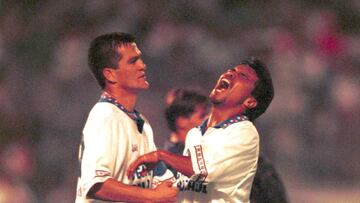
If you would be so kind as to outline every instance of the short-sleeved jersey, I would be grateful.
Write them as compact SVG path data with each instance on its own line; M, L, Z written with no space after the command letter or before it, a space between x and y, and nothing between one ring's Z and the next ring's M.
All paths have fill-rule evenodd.
M130 164L134 161L141 155L156 150L153 138L153 133L148 121L141 116L145 121L141 133L138 129L138 126L134 119L130 118L128 114L113 104L108 102L98 102L92 109L89 114L87 121L83 130L83 140L80 146L79 154L81 173L78 181L76 203L96 203L104 201L89 199L86 196L89 190L94 184L103 182L108 179L111 178L128 185L135 185L147 188L151 187L152 183L152 174L148 174L144 176L140 175L141 167L136 171L134 180L129 180L126 175L126 171Z
M241 202L245 203L249 202L249 197L254 176L256 171L259 152L259 136L254 124L242 116L236 116L216 126L204 130L204 124L197 128L193 128L187 135L184 156L191 156L192 165L194 173L192 177L188 178L182 175L178 175L178 181L177 185L181 191L178 196L178 202L197 202L201 203L212 202Z

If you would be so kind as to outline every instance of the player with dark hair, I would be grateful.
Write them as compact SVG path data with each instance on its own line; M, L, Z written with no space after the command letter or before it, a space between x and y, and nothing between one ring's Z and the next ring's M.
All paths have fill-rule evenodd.
M251 59L245 61L223 73L209 96L212 106L209 118L205 120L201 126L191 129L187 135L186 139L185 148L183 156L178 155L162 150L149 153L140 157L132 164L128 170L129 178L139 164L145 164L149 166L159 161L163 161L168 165L186 176L178 176L178 180L177 185L182 192L179 193L179 202L249 202L250 190L256 170L259 153L259 136L255 127L252 122L266 111L272 100L274 95L274 91L272 81L268 70L264 64L257 59Z
M189 90L179 88L181 89L173 89L168 93L167 100L170 104L165 111L165 116L169 127L172 131L169 141L165 145L164 149L176 154L182 154L185 146L185 140L187 132L193 127L199 126L204 118L206 117L208 103L207 98L196 91ZM286 203L288 202L285 188L278 173L272 163L262 154L260 154L258 161L257 169L252 186L250 196L250 203ZM163 174L166 167L164 164L154 169L154 173L157 175ZM176 175L175 171L171 169L175 175Z
M255 87L252 91L251 94L255 99L257 101L257 105L253 108L248 108L246 109L244 114L249 118L249 120L253 121L262 114L263 114L272 101L274 95L274 91L271 77L267 69L263 63L259 60L253 59L249 59L251 60L246 60L242 61L241 65L246 65L250 67L255 71L257 76L258 76L259 80L256 82Z
M170 202L175 201L178 189L171 187L171 182L163 182L154 189L150 189L152 185L152 173L143 173L145 166L138 167L135 174L129 179L126 175L126 170L132 161L144 154L156 150L151 127L147 120L135 109L138 93L149 88L149 84L145 75L146 66L141 57L141 52L137 46L132 35L125 33L110 33L98 37L93 40L89 49L88 58L89 66L93 74L103 91L101 96L90 112L83 131L83 137L79 152L79 157L81 172L78 181L76 203L101 202L107 201L116 202Z
M175 153L182 154L183 152L186 136L189 130L196 126L200 125L205 118L207 117L208 113L209 102L207 97L193 90L183 89L177 89L175 92L175 97L173 101L165 110L165 117L169 128L172 132L170 136L169 142L166 143L164 148L171 152Z
M173 89L169 91L166 97L167 106L165 110L165 117L169 128L171 132L169 139L164 145L164 149L169 151L173 153L182 155L185 146L185 142L186 136L189 130L196 126L200 125L204 119L208 116L208 110L210 104L206 96L201 94L194 90L187 89L181 88ZM176 176L176 170L169 168L172 173L166 173L167 166L163 162L159 162L154 169L154 175L157 176L156 179L163 180L171 177L172 176Z

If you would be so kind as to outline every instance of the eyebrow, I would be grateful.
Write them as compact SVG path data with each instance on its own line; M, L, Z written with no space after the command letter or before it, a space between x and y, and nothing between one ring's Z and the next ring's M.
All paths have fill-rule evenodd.
M133 63L137 61L141 56L142 55L138 55L138 56L131 57L128 61L128 63Z
M243 75L244 76L248 79L249 79L249 75L247 74L250 74L245 71L244 71L239 70L238 72L236 68L231 68L233 69L229 69L235 72L239 75Z

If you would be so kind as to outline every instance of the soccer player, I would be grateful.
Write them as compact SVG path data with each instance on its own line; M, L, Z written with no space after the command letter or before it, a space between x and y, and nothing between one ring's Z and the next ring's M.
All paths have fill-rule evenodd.
M131 176L137 166L144 163L150 165L161 160L189 178L179 179L177 185L182 192L179 193L179 202L249 202L250 190L256 170L259 153L259 136L255 127L252 122L266 111L273 98L274 92L271 77L265 65L259 59L252 59L244 61L240 64L222 74L209 97L213 105L208 119L198 128L194 128L190 130L186 138L185 148L183 156L178 155L162 150L152 152L140 157L132 164L128 170L128 175Z
M168 105L165 111L165 115L168 126L172 132L169 140L165 145L164 149L176 154L182 154L185 146L185 141L186 135L190 129L200 125L207 116L208 99L205 95L201 95L197 91L179 88L180 89L173 89L168 92L166 99ZM277 202L282 203L288 203L286 190L280 176L271 162L261 152L258 159L258 164L257 169L251 189L250 198L251 203ZM159 176L165 173L166 165L162 163L154 169L154 174ZM172 170L175 175L177 174Z
M202 122L208 115L209 103L207 96L203 95L198 92L194 90L187 89L181 88L173 89L168 92L166 99L167 106L165 110L165 115L168 126L171 131L168 142L165 142L164 149L169 151L173 153L182 155L185 145L185 141L188 131L194 127L199 126ZM174 174L168 173L166 175L166 166L163 162L159 162L154 169L154 175L158 177L155 178L160 180L170 178L169 176L176 176L176 171L170 167L170 171Z
M165 109L165 117L169 128L172 132L169 138L169 141L165 143L164 148L173 153L182 154L185 146L185 141L188 131L194 127L199 126L208 115L209 103L207 96L201 94L194 90L180 88L174 91L174 98L170 105Z
M150 87L145 74L146 66L141 57L141 53L132 35L125 33L110 33L99 36L92 41L89 50L88 57L89 67L103 91L101 96L90 112L83 131L83 138L80 148L79 156L81 167L81 172L78 181L76 203L101 202L109 201L114 202L172 202L176 200L177 189L171 186L172 182L163 182L154 189L151 189L152 183L152 173L143 173L145 166L136 167L136 171L130 179L126 175L126 170L132 162L141 155L156 150L151 127L146 119L135 108L137 97L140 92Z

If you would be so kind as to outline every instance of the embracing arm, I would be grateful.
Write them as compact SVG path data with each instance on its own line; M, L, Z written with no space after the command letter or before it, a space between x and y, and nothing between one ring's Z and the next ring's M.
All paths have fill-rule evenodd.
M189 156L184 156L176 154L163 150L159 150L158 153L159 159L160 161L164 161L166 164L170 166L176 170L189 177L193 175L194 173L192 166L191 157Z
M127 185L110 178L102 183L98 183L93 186L88 193L88 197L101 200L110 201L114 201L137 202L174 202L176 199L177 189L172 187L172 181L165 182L160 185L155 189L146 189L135 186Z
M183 156L179 155L163 150L157 150L141 156L135 161L131 164L127 171L128 177L131 178L134 173L134 172L139 165L144 164L148 166L151 166L155 164L160 161L162 161L176 170L189 177L193 175L194 173L192 166L191 157L189 156Z

